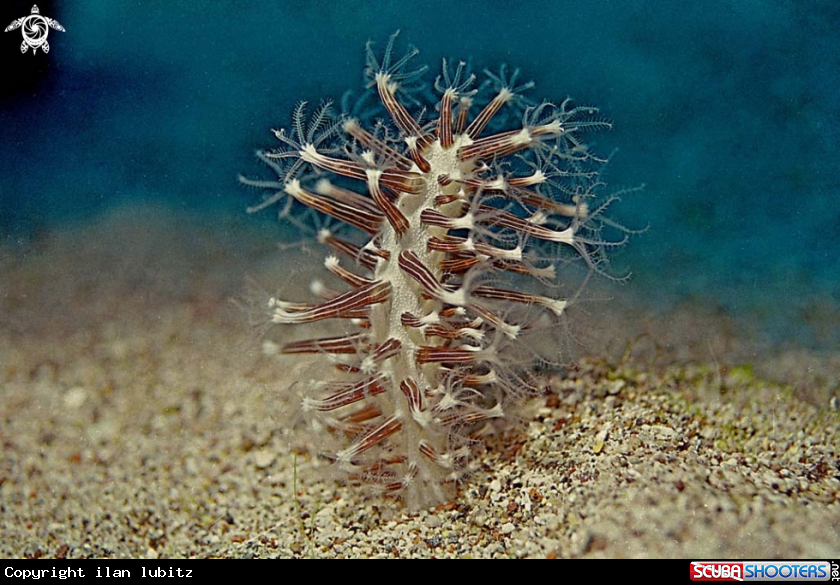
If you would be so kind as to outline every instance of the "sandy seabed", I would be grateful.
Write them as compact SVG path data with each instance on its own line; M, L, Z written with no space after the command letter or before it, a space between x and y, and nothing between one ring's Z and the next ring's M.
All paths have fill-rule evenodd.
M615 300L589 315L593 322L607 323L590 336L589 355L567 370L545 374L545 394L523 407L520 424L488 440L480 470L460 485L455 501L411 515L396 501L365 498L356 489L324 478L318 462L288 425L289 383L306 364L269 355L270 344L229 299L243 295L247 274L264 283L303 281L308 271L294 253L276 254L266 236L239 219L227 224L156 208L119 210L92 223L41 236L25 247L5 247L0 253L0 557L118 558L223 557L598 557L838 558L840 554L840 417L837 408L840 356L790 347L767 354L720 313L692 305L658 313L633 308L632 300Z

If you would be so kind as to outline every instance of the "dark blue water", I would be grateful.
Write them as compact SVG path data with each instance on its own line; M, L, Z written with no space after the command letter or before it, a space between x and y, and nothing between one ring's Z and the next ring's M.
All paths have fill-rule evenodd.
M442 57L472 58L477 70L507 62L538 83L532 97L560 100L567 96L596 105L616 124L612 132L592 135L597 151L614 154L606 179L618 188L646 184L643 192L627 196L615 212L624 225L651 227L619 253L615 264L632 268L635 286L651 303L667 306L683 301L703 302L756 321L779 338L828 348L840 343L840 130L840 2L826 1L581 2L556 0L544 2L217 1L116 2L80 0L38 3L42 14L59 20L67 32L49 31L50 53L20 53L21 31L0 33L3 86L0 105L0 231L5 239L20 241L129 202L151 202L221 214L241 214L253 195L237 184L237 174L261 175L253 150L274 145L269 129L285 125L297 100L339 99L347 88L361 88L364 44L369 38L383 43L394 30L422 50L421 58L436 70ZM0 27L29 13L32 1L4 1L0 7ZM272 221L268 213L252 221Z

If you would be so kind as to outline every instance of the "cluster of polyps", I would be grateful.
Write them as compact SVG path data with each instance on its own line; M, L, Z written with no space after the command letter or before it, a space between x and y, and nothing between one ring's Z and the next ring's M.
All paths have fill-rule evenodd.
M444 69L434 86L440 95L436 120L423 123L417 93L409 90L426 69L406 70L415 50L392 62L393 36L380 63L369 46L367 76L378 94L382 117L368 130L349 113L335 120L325 104L308 120L304 103L296 108L291 131L274 130L282 148L258 155L280 176L280 181L242 181L271 191L255 210L284 199L286 213L296 202L351 227L348 237L321 227L317 240L331 249L324 266L351 289L343 293L320 284L311 288L320 302L302 303L272 298L269 303L273 323L298 325L328 319L344 320L344 335L288 343L281 348L285 354L320 354L342 372L343 379L310 383L301 406L341 445L327 456L353 480L402 497L413 507L445 500L455 482L470 470L475 443L490 422L501 417L512 398L530 395L536 390L527 369L538 359L528 348L528 335L557 326L579 286L557 299L570 286L560 277L578 263L586 273L601 272L606 241L600 230L615 225L600 216L608 201L593 209L599 161L577 137L583 129L609 125L592 117L594 109L546 103L529 106L519 93L533 84L514 87L514 79L490 74L478 90L464 63ZM523 120L507 131L487 131L511 119Z

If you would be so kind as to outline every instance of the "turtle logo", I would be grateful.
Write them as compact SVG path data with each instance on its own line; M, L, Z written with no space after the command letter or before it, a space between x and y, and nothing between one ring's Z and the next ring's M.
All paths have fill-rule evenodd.
M33 5L30 16L22 17L14 21L6 28L4 32L9 32L18 28L22 28L23 41L20 48L22 53L26 53L27 49L31 47L34 55L40 47L46 55L50 49L47 39L49 27L65 33L65 30L57 21L41 15L37 5Z

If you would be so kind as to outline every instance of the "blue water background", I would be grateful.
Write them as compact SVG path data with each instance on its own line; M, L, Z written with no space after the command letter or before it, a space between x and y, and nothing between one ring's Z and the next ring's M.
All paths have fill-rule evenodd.
M605 178L617 188L645 185L644 191L626 196L614 213L623 224L650 229L619 252L615 265L633 269L633 290L664 308L682 302L708 302L732 314L759 321L778 338L809 345L831 346L840 342L836 329L840 284L840 2L763 0L474 2L288 1L279 2L111 1L38 2L42 14L58 19L67 32L49 31L50 54L20 54L21 31L0 34L3 88L0 92L0 235L18 245L43 230L56 229L126 203L148 202L221 215L242 214L255 195L238 184L236 175L267 176L252 152L275 144L269 128L285 126L297 100L339 99L347 88L361 89L364 45L368 38L383 43L393 31L422 50L420 59L437 71L441 58L472 58L477 70L509 63L538 84L531 97L595 104L616 124L612 132L590 135L599 153L615 152ZM0 27L29 12L32 2L12 0L0 5ZM819 337L806 321L823 321ZM270 212L249 221L273 222Z

